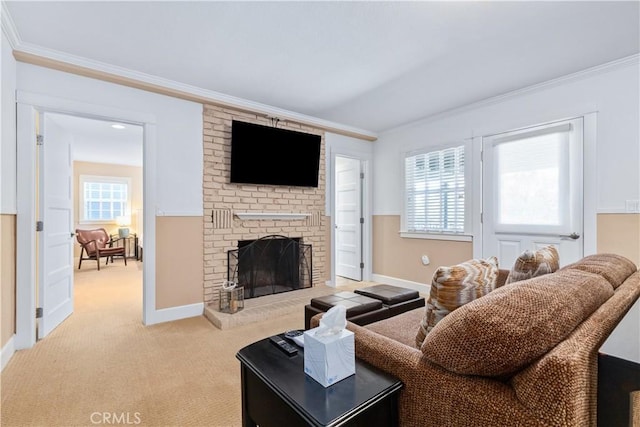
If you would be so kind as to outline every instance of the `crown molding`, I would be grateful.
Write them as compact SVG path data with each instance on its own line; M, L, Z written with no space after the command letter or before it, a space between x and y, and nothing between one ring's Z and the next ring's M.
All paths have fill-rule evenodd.
M219 105L270 117L276 117L283 121L290 121L322 129L331 132L369 141L375 141L378 135L374 132L341 124L252 101L201 88L167 79L96 61L27 43L19 42L14 48L13 54L17 61L23 62L132 87L195 102Z
M427 116L398 126L379 133L392 133L435 121L469 111L496 104L531 93L537 92L572 82L592 77L626 67L640 64L640 53L629 56L592 67L573 73L550 80L515 90L499 95L454 108Z
M12 49L14 49L19 45L20 41L20 37L16 27L6 5L5 1L0 1L0 14L2 31L3 31Z

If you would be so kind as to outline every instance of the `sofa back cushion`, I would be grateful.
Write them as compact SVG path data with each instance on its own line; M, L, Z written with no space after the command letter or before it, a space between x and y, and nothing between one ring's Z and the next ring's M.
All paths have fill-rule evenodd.
M572 264L563 267L563 270L579 270L597 274L605 278L611 285L615 289L619 287L623 282L637 270L636 264L621 255L604 253L587 256L580 260Z
M498 276L498 262L496 257L491 257L485 260L479 259L473 259L456 265L439 267L433 275L429 297L426 304L425 315L420 323L416 339L416 345L419 349L426 336L437 323L450 313L469 302L487 294L495 289Z
M508 284L556 272L559 268L559 254L554 246L550 245L534 251L526 250L516 259L505 284Z
M547 352L565 338L585 319L613 294L612 286L601 276L577 270L564 270L555 273L501 287L453 312L436 325L426 337L421 348L425 358L453 372L464 375L497 376L509 375L518 371Z

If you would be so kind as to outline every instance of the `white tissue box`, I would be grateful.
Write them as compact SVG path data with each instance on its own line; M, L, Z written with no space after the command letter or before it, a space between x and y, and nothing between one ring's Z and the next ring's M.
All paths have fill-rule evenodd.
M337 334L329 336L316 337L315 333L318 327L304 332L304 372L325 387L327 387L351 375L355 374L355 354L354 333L345 329Z

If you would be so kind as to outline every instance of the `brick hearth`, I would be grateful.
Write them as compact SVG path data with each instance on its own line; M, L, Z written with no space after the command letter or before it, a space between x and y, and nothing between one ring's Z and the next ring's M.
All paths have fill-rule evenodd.
M246 324L265 320L293 313L299 313L302 326L304 322L304 307L313 298L344 291L350 291L375 284L371 282L363 282L341 281L338 288L331 287L324 285L319 285L312 288L304 289L245 300L245 309L233 314L218 312L218 302L205 305L205 317L220 329L227 329Z

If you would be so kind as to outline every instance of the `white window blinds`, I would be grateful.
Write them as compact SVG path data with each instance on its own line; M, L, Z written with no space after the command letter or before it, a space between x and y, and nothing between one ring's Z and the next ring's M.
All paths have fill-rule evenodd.
M464 145L441 150L409 155L405 159L405 224L407 232L456 233L463 233L465 229L465 186Z

